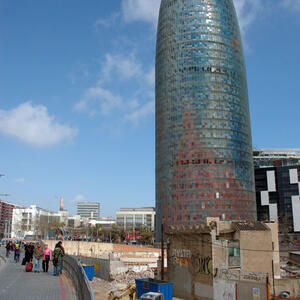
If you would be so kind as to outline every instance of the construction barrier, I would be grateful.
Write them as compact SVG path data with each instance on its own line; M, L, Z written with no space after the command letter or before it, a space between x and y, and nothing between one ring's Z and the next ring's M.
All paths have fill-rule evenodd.
M64 255L64 269L68 274L72 281L76 289L76 294L79 300L95 300L93 290L84 270L80 262L76 257L68 255Z

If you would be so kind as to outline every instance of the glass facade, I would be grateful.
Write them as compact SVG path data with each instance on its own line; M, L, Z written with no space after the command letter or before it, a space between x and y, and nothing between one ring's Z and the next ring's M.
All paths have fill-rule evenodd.
M256 215L250 121L246 76L242 45L237 18L232 0L162 0L161 4L157 34L156 63L156 194L157 236L159 240L161 219L167 224L190 224L202 222L209 216L220 216L229 220L254 220Z

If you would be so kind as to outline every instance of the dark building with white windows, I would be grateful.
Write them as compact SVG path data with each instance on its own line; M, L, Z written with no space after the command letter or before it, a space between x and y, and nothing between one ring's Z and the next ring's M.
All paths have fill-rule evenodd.
M296 165L294 166L284 166L278 167L256 168L255 171L255 180L256 190L257 206L258 220L263 221L279 221L279 229L282 238L288 234L293 239L300 239L300 165Z

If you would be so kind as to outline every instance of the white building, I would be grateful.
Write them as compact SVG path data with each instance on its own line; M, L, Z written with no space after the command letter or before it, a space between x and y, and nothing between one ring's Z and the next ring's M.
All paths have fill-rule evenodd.
M60 222L60 214L38 207L35 205L31 205L30 207L16 208L13 210L12 225L12 230L11 234L12 238L24 238L27 236L33 237L37 235L43 235L47 233L48 228L48 224L54 221Z
M90 224L93 226L96 226L98 224L100 225L103 231L110 231L112 230L112 226L116 224L116 220L114 219L106 218L102 218L99 220L90 220L89 223Z
M116 223L118 227L122 228L126 231L137 231L144 227L146 227L152 230L153 232L155 229L155 208L151 207L147 207L143 208L122 208L118 211L116 213Z
M272 149L266 148L254 148L253 151L253 155L254 167L256 168L263 167L284 166L299 165L300 163L300 149L294 148L289 149L271 148Z
M76 215L68 217L68 222L67 224L69 228L87 227L85 226L87 226L89 222L89 218L82 217L79 215Z
M91 219L99 220L100 216L100 203L96 202L80 202L78 203L77 204L77 214L83 217Z

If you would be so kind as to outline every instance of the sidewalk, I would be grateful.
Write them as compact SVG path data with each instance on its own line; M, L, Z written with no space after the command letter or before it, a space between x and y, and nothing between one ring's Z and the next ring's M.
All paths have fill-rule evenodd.
M21 263L16 263L13 260L13 253L12 253L7 263L0 268L0 300L9 300L7 299L16 300L54 300L58 299L65 300L77 300L74 288L70 279L66 275L58 276L59 277L53 276L52 265L48 273L25 273L25 266L22 266ZM5 256L3 249L0 249L0 255ZM20 262L23 260L21 256Z

